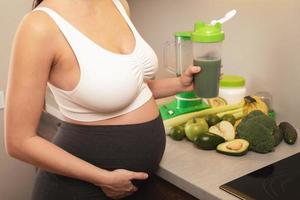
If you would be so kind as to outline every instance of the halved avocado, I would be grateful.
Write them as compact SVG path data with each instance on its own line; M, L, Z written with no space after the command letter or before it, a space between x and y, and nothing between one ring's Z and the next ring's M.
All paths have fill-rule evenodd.
M226 100L220 97L217 97L213 98L207 99L207 103L212 107L224 106L228 104L227 103Z
M217 147L217 152L227 155L234 156L240 156L244 155L248 152L249 142L243 139L236 139L234 140L219 144Z
M225 142L225 140L224 138L220 136L209 132L205 132L205 133L200 134L195 138L194 142L197 147L206 150L215 150L218 145L224 142Z

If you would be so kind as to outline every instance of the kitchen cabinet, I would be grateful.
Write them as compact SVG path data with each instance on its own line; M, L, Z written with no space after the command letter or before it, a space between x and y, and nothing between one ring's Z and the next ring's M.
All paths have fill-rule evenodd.
M149 180L148 186L143 189L142 188L141 197L138 198L144 200L197 200L197 198L196 198L184 191L170 183L166 181L160 177L156 175ZM40 136L50 141L51 141L56 132L57 128L60 124L61 120L57 118L46 112L44 112L41 118L39 127L38 132Z

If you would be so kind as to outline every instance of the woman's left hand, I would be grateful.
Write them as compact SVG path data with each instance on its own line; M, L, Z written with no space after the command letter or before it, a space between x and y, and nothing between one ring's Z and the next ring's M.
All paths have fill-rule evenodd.
M182 87L182 91L192 91L194 89L193 82L193 76L201 71L201 67L197 66L193 66L191 65L185 70L179 78L179 81Z

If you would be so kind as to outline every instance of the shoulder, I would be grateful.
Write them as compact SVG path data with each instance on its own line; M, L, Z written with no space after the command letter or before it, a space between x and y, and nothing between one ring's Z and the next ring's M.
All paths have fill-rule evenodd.
M119 0L125 9L128 15L129 17L130 15L130 10L129 5L127 1L128 0Z
M34 41L40 41L49 42L49 44L52 39L52 42L58 32L57 30L58 30L51 18L45 13L41 11L33 11L26 14L21 21L18 27L16 35L18 37L29 39L34 39Z
M25 59L29 62L37 62L43 60L41 63L45 63L49 64L46 67L56 58L58 52L59 38L60 33L54 22L52 20L47 14L40 11L35 11L29 13L24 16L19 25L15 34L13 43L12 54L19 60ZM37 65L41 66L40 63Z

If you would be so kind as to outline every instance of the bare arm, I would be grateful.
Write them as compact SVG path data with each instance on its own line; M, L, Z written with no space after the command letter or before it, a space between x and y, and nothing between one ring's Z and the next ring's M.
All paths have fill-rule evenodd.
M123 170L110 172L95 166L79 158L74 156L55 145L45 140L37 135L37 129L42 111L47 81L53 60L55 60L55 44L57 31L49 28L52 21L48 19L45 19L45 15L38 13L32 13L25 17L16 33L9 70L9 74L7 90L7 96L5 114L5 142L7 151L11 156L52 172L62 175L80 179L98 185L113 197L128 195L129 187L133 190L129 191L132 192L137 189L132 187L130 180L134 178L143 179L148 176L143 173L136 173Z
M179 92L192 91L193 89L193 75L197 73L199 73L200 69L199 68L194 66L190 66L180 77L163 79L159 80L148 80L147 82L149 87L153 93L154 97L154 98L159 99L157 98L162 98L174 95Z

